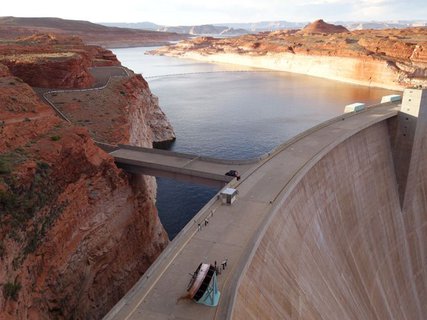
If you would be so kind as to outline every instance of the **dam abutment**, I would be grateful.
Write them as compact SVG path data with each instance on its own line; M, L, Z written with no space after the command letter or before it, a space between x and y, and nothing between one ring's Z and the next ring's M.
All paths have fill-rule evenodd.
M404 209L406 203L410 203L413 195L420 163L426 159L424 150L427 146L424 145L425 138L427 135L427 90L417 89L406 89L403 96L401 108L397 116L396 130L394 136L392 136L393 156L394 160L397 183L399 191L399 197L402 209Z

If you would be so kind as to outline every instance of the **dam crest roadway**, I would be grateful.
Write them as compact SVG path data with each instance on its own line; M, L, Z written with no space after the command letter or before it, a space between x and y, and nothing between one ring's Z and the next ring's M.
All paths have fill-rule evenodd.
M409 89L404 92L402 105L396 102L376 105L359 112L342 115L312 128L273 150L270 154L251 163L222 163L218 170L206 173L222 175L231 164L233 168L241 164L242 180L232 179L227 186L238 190L237 200L231 205L223 205L216 195L184 228L134 286L103 319L379 319L424 319L427 309L425 302L427 298L427 193L427 140L427 90ZM205 159L189 158L179 155L162 163L157 153L150 154L146 151L121 146L111 152L119 166L126 165L135 166L129 171L146 170L178 172L190 175L211 165ZM185 296L190 273L201 263L212 263L228 259L228 266L218 277L218 288L222 294L217 307L208 307L180 297ZM143 164L144 153L153 159ZM167 168L173 162L179 163L173 169Z

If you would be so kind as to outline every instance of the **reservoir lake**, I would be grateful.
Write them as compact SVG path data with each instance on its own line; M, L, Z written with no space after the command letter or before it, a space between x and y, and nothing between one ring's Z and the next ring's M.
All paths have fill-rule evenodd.
M122 64L137 73L141 73L148 83L153 94L159 97L159 104L174 128L177 139L168 149L175 151L228 159L245 159L257 157L269 151L299 133L317 124L343 113L345 105L356 102L363 102L369 105L378 103L383 95L397 93L389 90L355 85L297 74L223 64L213 64L170 57L146 55L145 52L156 48L136 48L112 49ZM171 240L175 237L179 232L208 201L219 191L210 187L162 178L158 178L157 206L160 218Z

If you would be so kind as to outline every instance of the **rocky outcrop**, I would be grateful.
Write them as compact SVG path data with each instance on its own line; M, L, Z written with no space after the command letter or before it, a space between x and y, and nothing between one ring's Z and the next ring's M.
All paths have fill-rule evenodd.
M131 144L137 145L138 141L142 141L144 137L148 134L148 138L144 139L155 143L166 142L175 140L176 138L175 134L171 125L163 111L159 107L159 102L158 98L150 92L147 82L143 79L141 75L136 75L122 84L126 91L127 101L129 102L124 109L128 115L128 123L130 123L130 127L129 131L132 133ZM144 106L144 108L139 108L136 106ZM148 145L147 147L152 147L152 145Z
M186 57L205 61L237 64L305 74L352 83L400 90L405 87L427 84L427 61L426 57L427 37L427 28L413 28L394 30L363 30L348 32L338 26L329 25L320 20L300 31L292 30L269 32L226 39L218 39L205 37L183 42L153 51L154 54L159 54Z
M93 78L88 71L89 64L87 60L79 54L71 53L67 54L57 53L34 54L30 57L21 55L17 55L7 60L1 60L1 62L7 65L13 74L19 77L31 85L47 88L57 87L60 88L82 88L91 86L93 82ZM46 73L51 76L46 77Z
M22 38L12 43L0 44L0 62L8 67L11 73L20 78L30 85L35 87L52 88L86 88L94 85L94 79L88 69L93 66L100 66L121 65L112 52L99 47L92 46L92 47L85 46L81 40L75 37L68 37L57 35L38 35Z
M140 76L127 69L128 76L111 77L106 87L100 90L96 89L81 91L65 91L53 92L46 95L50 101L56 105L73 123L78 123L87 128L96 141L114 144L129 144L147 147L152 147L152 143L171 141L175 140L175 135L173 129L166 116L160 108L157 97L150 92L147 82Z
M327 23L321 19L320 19L311 23L304 27L301 31L301 33L309 34L311 33L313 34L318 33L331 34L336 33L349 32L349 30L343 26L341 25L336 25Z
M7 68L8 67L2 64L0 64L0 77L5 77L11 75L9 69Z
M83 127L68 123L57 117L52 109L40 99L33 89L22 79L13 75L4 65L0 65L0 284L0 319L99 319L120 299L141 276L168 243L168 237L159 220L155 206L155 181L153 177L130 176L116 167L112 158L96 146L91 137L103 136L103 126ZM153 132L162 130L156 98L151 95L147 83L140 76L132 75L114 78L116 86L103 92L120 96L121 105L115 105L108 94L101 102L109 108L103 115L110 129L119 128L112 136L104 135L104 142L120 142L148 146L152 145L152 139L162 135ZM94 47L81 47L82 53L90 62L103 56L105 51L96 49L97 55L93 54ZM89 105L91 96L75 98L74 107L84 111L79 103ZM92 114L86 114L85 119L95 123L98 119L91 119ZM54 46L65 49L64 44L58 43ZM122 108L126 109L117 113L112 111ZM103 90L92 90L100 95ZM168 126L164 119L164 129Z
M163 111L159 107L158 98L152 94L145 79L140 75L134 75L121 81L118 81L117 85L120 92L124 92L121 96L125 96L123 108L120 108L124 115L128 115L122 125L130 126L124 130L130 132L129 142L133 145L138 145L146 147L152 147L152 143L171 141L175 140L175 134L172 127Z

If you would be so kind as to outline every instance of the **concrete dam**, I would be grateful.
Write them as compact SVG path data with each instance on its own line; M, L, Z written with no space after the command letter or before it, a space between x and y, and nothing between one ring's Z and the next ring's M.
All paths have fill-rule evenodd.
M292 190L282 196L264 229L238 287L232 319L424 319L427 315L427 147L426 117L418 124L417 135L403 132L415 129L398 121L410 122L407 112L402 116L388 119L367 128L347 139L326 154L306 172ZM412 153L401 139L414 137ZM427 108L427 96L424 92L424 108ZM405 183L408 190L398 190ZM396 172L405 169L412 172ZM405 168L399 161L405 161Z
M386 103L331 120L304 133L273 151L270 156L256 163L243 174L241 181L232 180L229 185L238 190L238 199L231 205L224 205L216 198L212 199L181 232L131 290L107 315L105 319L334 319L401 320L427 319L427 90L409 89L404 92L402 104ZM209 307L181 298L185 293L190 273L202 262L222 261L226 257L229 265L218 277L218 286L221 296L217 307ZM200 222L209 219L209 224L200 229Z

